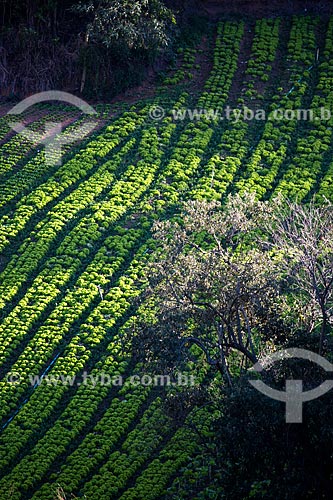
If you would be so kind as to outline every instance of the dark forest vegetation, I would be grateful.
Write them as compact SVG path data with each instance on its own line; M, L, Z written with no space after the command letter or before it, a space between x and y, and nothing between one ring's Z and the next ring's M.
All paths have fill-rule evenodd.
M161 0L138 0L134 1L106 0L50 0L46 1L22 0L15 2L11 0L1 0L0 7L0 83L2 96L13 97L21 97L31 93L58 88L82 93L86 96L93 97L111 96L140 82L156 58L162 58L165 51L170 51L174 40L179 31L182 15L191 2L181 1L172 3L172 10Z

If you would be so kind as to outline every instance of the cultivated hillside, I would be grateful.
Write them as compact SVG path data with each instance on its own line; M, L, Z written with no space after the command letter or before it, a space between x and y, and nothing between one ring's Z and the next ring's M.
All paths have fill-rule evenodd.
M0 385L2 430L0 437L0 500L52 500L60 490L90 500L220 499L218 488L212 494L209 486L212 463L207 464L200 435L210 442L209 411L205 406L175 425L162 407L165 390L145 383L133 384L132 376L141 373L131 346L140 309L134 300L143 290L142 272L154 248L150 230L155 219L170 217L182 201L192 199L224 200L228 193L254 191L264 200L280 193L305 202L314 194L333 200L332 125L328 112L333 109L333 20L312 15L221 21L208 27L207 34L180 48L175 66L161 77L161 81L141 87L111 104L97 105L97 128L88 138L63 147L62 165L45 160L45 149L10 131L7 106L2 106L0 122L0 221ZM62 122L66 135L88 118L71 106L40 104L30 109L25 116L30 128L43 131L46 122ZM101 374L118 377L116 384L101 383ZM46 378L40 385L35 377L44 374Z

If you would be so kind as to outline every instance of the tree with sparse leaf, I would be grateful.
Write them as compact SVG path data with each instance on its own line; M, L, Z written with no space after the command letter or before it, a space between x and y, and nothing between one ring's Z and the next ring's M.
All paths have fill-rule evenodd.
M149 284L147 291L148 308L156 310L154 318L139 325L135 348L147 361L172 368L182 359L187 347L195 345L203 352L207 362L231 382L230 358L234 367L248 367L256 362L262 351L281 345L292 332L307 330L311 334L316 328L321 330L319 351L322 352L324 340L332 323L333 277L333 221L331 204L316 207L313 202L305 206L278 198L272 201L260 201L252 194L229 196L226 203L193 201L185 203L180 215L170 220L156 222L153 235L160 245L147 272Z
M318 207L313 200L306 205L286 201L279 209L274 212L266 228L271 247L281 254L280 265L282 271L288 281L288 294L290 298L290 306L287 311L294 324L311 332L320 328L320 340L319 353L322 353L324 341L333 323L333 205L328 201Z
M236 353L241 364L245 366L256 362L261 348L259 332L276 314L277 302L280 292L280 268L273 252L257 245L258 236L276 205L257 201L254 195L247 195L243 198L238 195L230 198L223 207L217 202L210 203L195 201L186 203L180 218L156 223L153 235L160 244L157 254L148 271L150 285L148 292L157 310L155 322L144 327L138 338L138 343L145 347L148 358L156 348L156 354L174 364L185 348L194 344L203 351L209 364L213 366L230 381L228 359L231 354Z

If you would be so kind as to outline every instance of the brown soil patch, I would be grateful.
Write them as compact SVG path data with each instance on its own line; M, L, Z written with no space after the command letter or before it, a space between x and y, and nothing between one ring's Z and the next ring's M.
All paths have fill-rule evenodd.
M210 48L209 43L207 37L203 37L200 44L197 48L198 50L195 61L195 65L199 64L201 69L192 69L193 77L192 84L196 90L201 90L209 76L212 69L212 48Z
M178 84L180 86L186 84L189 90L195 92L202 90L203 86L209 75L212 68L212 54L208 38L204 36L197 47L197 52L194 66L198 64L200 65L200 69L192 68L193 79L182 81ZM110 102L111 104L122 103L134 104L141 99L153 98L156 94L157 80L158 72L151 68L146 78L142 84L126 91L113 98ZM177 63L177 70L182 66L182 58L179 57ZM164 88L176 89L178 85L165 85ZM166 67L162 60L159 65L159 70L162 67ZM113 115L112 110L110 116Z
M229 94L228 102L231 107L236 107L236 102L238 98L242 95L243 87L244 86L246 77L245 72L247 67L247 63L251 55L252 46L254 35L254 23L246 23L244 26L244 33L241 40L240 44L240 48L238 62L236 71L234 75L231 88Z

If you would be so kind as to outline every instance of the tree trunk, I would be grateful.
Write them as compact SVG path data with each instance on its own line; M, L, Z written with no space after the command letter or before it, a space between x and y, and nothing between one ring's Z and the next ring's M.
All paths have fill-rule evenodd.
M87 32L85 37L84 44L84 52L85 50L84 57L84 62L80 88L80 93L82 94L84 90L86 81L87 71L87 59L86 50L88 46L89 42L89 33Z
M321 327L320 335L319 350L319 355L322 355L324 341L326 337L328 321L326 310L324 305L321 305L321 307L323 319Z

